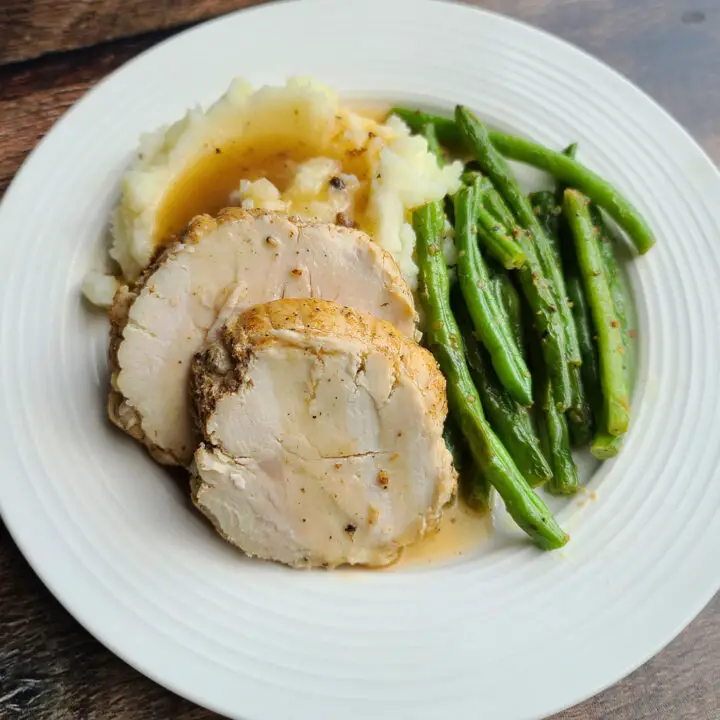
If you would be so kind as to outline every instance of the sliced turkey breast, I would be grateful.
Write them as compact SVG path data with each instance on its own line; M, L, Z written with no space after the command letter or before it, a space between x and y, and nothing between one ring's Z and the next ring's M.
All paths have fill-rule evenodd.
M382 320L321 299L281 300L254 307L227 321L216 339L193 362L191 382L203 442L195 453L192 484L193 501L227 540L251 555L296 566L385 565L394 561L403 547L436 528L443 508L455 491L456 475L442 434L447 408L444 378L431 354Z
M111 389L108 408L112 421L145 444L158 462L187 465L197 445L189 409L187 382L191 359L227 316L242 309L277 298L320 297L369 312L396 325L403 334L413 336L416 316L411 293L392 258L360 231L331 225L311 223L263 211L226 209L216 219L206 216L195 217L183 238L166 249L143 274L135 286L118 290L111 312L111 341L110 345Z

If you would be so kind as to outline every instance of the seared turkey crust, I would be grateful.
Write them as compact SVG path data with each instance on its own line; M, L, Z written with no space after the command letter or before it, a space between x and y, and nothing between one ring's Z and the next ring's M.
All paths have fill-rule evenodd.
M147 391L132 393L123 389L124 371L121 348L127 342L128 326L139 303L152 303L154 296L154 282L160 272L175 262L192 263L189 255L227 228L246 235L247 246L242 246L243 239L237 238L236 272L241 281L255 289L268 279L256 274L251 261L254 255L267 257L269 252L278 257L293 252L297 255L297 268L293 268L285 286L267 287L267 295L254 300L266 301L285 294L296 295L323 294L327 285L340 301L361 301L354 297L343 298L342 284L338 278L353 279L367 277L368 281L380 279L376 296L374 287L368 297L361 300L367 309L393 322L408 335L414 335L416 316L412 295L393 258L362 232L348 228L314 223L261 210L246 211L238 208L229 208L220 212L216 218L204 215L194 218L184 235L159 250L151 263L132 286L124 286L119 289L110 312L110 335L109 358L111 385L108 403L108 415L115 424L147 447L153 458L162 464L187 465L196 446L188 411L180 411L178 437L169 442L158 436L163 434L163 428L149 427L140 405L146 401ZM327 266L331 282L324 282L324 277L317 277L318 259L313 259L316 277L303 277L304 265L311 265L300 253L312 247L316 255L324 245L337 256L347 260L346 267ZM195 344L187 354L187 363L183 370L185 379L189 370L189 360L205 340L206 332L212 332L211 325L201 328L202 342L196 337L188 341ZM232 287L225 287L219 302L233 298ZM259 241L257 235L260 227L273 230ZM222 308L217 306L213 321Z
M371 315L319 299L293 299L258 305L226 321L216 340L194 358L191 376L192 393L203 443L196 452L191 484L193 501L223 537L249 554L298 566L335 566L343 563L382 565L394 562L403 547L437 528L443 507L455 491L456 475L442 435L447 408L445 381L432 354L401 334L394 326ZM357 392L372 396L374 405L354 426L352 405ZM321 395L327 381L349 392L334 403ZM248 411L259 407L266 418L254 417ZM274 371L279 376L276 386L266 384ZM251 394L268 393L253 402ZM282 386L295 373L295 381ZM257 429L269 422L268 430Z

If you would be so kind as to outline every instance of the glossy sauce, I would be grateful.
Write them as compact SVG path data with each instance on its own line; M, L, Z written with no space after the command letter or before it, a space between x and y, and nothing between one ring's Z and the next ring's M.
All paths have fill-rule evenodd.
M447 562L474 551L488 540L492 531L492 519L490 513L478 515L456 501L453 505L445 510L437 532L404 549L402 556L390 569L401 569L414 566Z
M227 206L230 194L237 189L242 178L251 181L266 177L282 192L289 187L298 164L316 157L328 157L339 161L344 173L355 175L362 183L355 196L355 219L358 226L365 230L369 224L365 216L372 177L369 153L345 146L340 138L329 147L291 137L265 137L259 142L248 143L241 140L228 143L221 147L208 147L207 152L182 172L165 194L158 215L155 233L156 244L182 231L194 216L202 213L213 214Z

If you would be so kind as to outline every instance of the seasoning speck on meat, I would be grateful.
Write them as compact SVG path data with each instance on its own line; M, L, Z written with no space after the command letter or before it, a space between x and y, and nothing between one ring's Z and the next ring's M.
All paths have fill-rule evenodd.
M455 491L456 475L442 435L446 410L445 383L431 354L398 332L391 324L322 299L285 299L255 306L228 319L214 342L194 360L191 383L203 442L195 454L192 484L194 502L207 515L221 534L248 554L296 566L385 565L395 560L402 548L437 527L443 507ZM227 365L219 372L210 357L225 356ZM393 483L381 466L392 461ZM348 410L357 405L364 408L362 417Z

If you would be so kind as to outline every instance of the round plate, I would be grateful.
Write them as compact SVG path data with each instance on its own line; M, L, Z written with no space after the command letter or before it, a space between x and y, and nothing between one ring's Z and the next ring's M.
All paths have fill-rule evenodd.
M717 590L720 578L720 421L717 368L720 307L720 178L711 163L689 136L653 102L607 67L561 41L505 18L463 6L416 0L307 0L272 5L222 18L177 36L131 62L92 91L56 125L18 174L0 209L0 326L2 514L16 541L44 582L83 625L123 659L176 692L229 716L254 720L462 717L538 718L579 701L616 681L658 651L689 622ZM583 159L633 199L657 233L657 248L630 265L640 333L634 423L623 453L594 473L588 487L598 495L566 503L558 517L574 538L563 553L543 554L522 542L487 548L439 565L393 572L300 572L246 559L221 542L189 505L180 486L105 421L107 321L80 302L82 275L103 255L107 216L118 196L118 181L141 133L178 118L188 106L215 100L237 74L256 84L279 83L296 73L316 76L343 93L448 108L461 101L491 121L555 147L579 140Z

